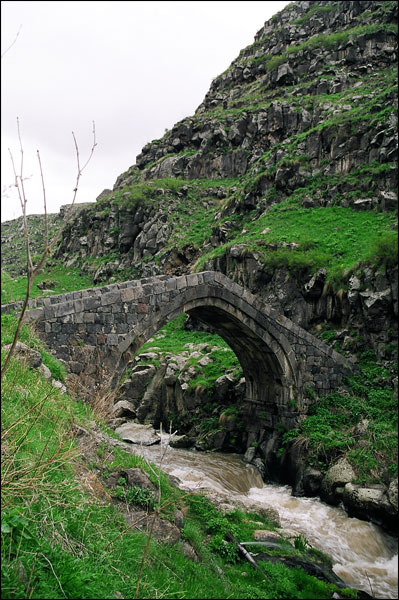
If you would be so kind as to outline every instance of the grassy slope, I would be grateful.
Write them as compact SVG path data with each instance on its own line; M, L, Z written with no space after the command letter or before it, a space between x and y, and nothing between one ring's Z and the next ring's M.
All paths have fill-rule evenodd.
M75 269L71 268L66 268L53 259L51 262L52 266L45 266L41 273L36 276L30 296L32 298L54 294L60 294L81 289L89 288L94 286L92 278L88 276L77 273ZM26 293L27 279L24 274L13 279L6 270L2 270L1 275L1 303L5 304L24 299ZM45 285L44 289L39 288L38 283L40 286Z
M300 569L290 569L278 564L264 563L262 572L252 570L238 558L234 546L223 541L226 528L240 538L251 539L262 518L236 511L223 517L203 498L196 496L188 497L170 485L167 476L161 475L159 480L161 492L161 516L170 519L175 508L185 508L186 514L183 536L193 545L202 560L194 563L183 555L181 542L171 546L151 541L146 554L147 536L127 526L117 507L104 499L104 495L90 495L77 474L82 463L72 432L75 423L89 428L89 421L97 418L88 407L62 394L36 373L14 359L6 374L2 388L2 598L110 598L114 597L163 598L274 598L285 597L308 598L329 598L336 588L331 584L325 584L307 575ZM157 483L157 468L138 457L105 445L98 448L96 459L92 460L90 468L94 469L105 465L109 471L133 467L142 468ZM10 318L3 324L2 331L9 337L13 324ZM139 588L136 594L141 562L145 553ZM101 482L97 477L97 489L103 490ZM264 521L264 526L274 528Z

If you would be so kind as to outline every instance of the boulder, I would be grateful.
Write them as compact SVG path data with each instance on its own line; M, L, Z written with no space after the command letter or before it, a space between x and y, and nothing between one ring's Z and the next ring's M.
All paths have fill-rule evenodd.
M124 478L128 486L133 487L135 486L143 488L148 489L154 492L157 490L156 486L152 483L148 475L139 468L129 468L131 469L126 469L120 472L119 476Z
M127 417L134 418L136 415L135 409L133 404L125 400L120 400L114 405L113 410L113 418Z
M225 399L229 391L234 385L234 381L232 377L228 375L223 375L216 380L215 385L214 393L217 400L221 400Z
M39 373L41 373L45 379L51 379L52 375L50 370L47 366L42 363L37 369Z
M395 488L397 492L397 479L396 482L391 482L391 486L388 490L386 486L377 484L365 486L349 483L346 484L343 491L343 499L344 505L350 516L354 516L371 521L379 525L384 527L390 531L397 532L397 519L398 515L397 496L395 501Z
M323 478L323 474L318 470L311 467L307 467L304 472L302 477L303 489L305 495L310 497L318 495L320 491L321 483Z
M123 440L135 444L140 444L147 446L156 444L160 442L160 437L152 426L153 425L145 425L129 422L131 423L126 423L116 428L115 432L120 435Z
M125 399L130 400L136 399L137 400L142 398L147 387L155 374L156 370L154 366L150 365L137 365L133 370L130 379L125 382L123 387L124 397Z
M320 493L322 499L333 505L338 505L341 501L345 485L351 482L355 477L355 473L352 467L345 457L341 457L327 472L322 481Z

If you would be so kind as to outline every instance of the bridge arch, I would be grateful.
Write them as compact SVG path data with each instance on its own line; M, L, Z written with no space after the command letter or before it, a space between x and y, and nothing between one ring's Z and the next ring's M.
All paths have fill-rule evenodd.
M133 354L161 328L168 322L184 313L192 316L209 326L227 342L237 356L243 370L246 384L245 400L266 415L270 426L293 417L293 410L289 403L294 401L301 378L294 352L286 336L276 329L270 320L240 296L224 288L210 284L181 291L172 301L155 311L133 328L119 346L121 357L118 370L121 373Z

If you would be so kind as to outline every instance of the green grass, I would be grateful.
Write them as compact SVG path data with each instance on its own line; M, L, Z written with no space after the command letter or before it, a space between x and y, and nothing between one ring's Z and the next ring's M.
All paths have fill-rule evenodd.
M326 35L327 34L317 34L298 44L289 46L285 52L280 55L274 56L271 59L269 55L262 56L257 59L252 59L251 62L256 64L259 62L266 62L266 66L267 70L272 70L277 69L279 65L285 63L292 54L297 54L302 51L317 48L333 49L342 44L347 42L351 38L355 40L361 35L377 33L379 31L384 31L393 33L397 32L397 27L393 24L385 24L378 23L370 25L361 25L345 30Z
M326 470L334 459L341 455L345 455L355 469L357 480L361 483L385 483L398 474L398 426L397 403L392 385L388 380L394 373L378 363L372 352L368 351L362 355L359 365L362 370L349 380L349 394L332 393L319 399L309 408L309 415L301 424L299 428L285 433L284 443L299 436L308 440L311 453L310 464ZM367 419L369 423L368 428L360 435L354 436L354 428L362 419Z
M151 364L157 364L168 355L176 355L188 350L188 344L207 344L205 351L213 362L203 366L198 365L198 361L202 358L190 358L189 365L194 367L198 372L198 376L192 379L190 385L191 390L199 387L206 389L211 393L216 380L230 370L234 371L234 378L238 380L242 375L242 369L235 354L228 345L219 335L206 332L185 330L184 326L187 316L182 314L159 330L157 334L139 349L136 354L151 352L157 353L159 358L155 360L151 359Z
M44 281L51 280L54 284L51 288L51 294L54 295L86 288L93 287L93 280L90 276L81 274L74 269L74 267L66 268L60 264L55 265L57 266L44 267L44 271L36 276L30 296L32 298L49 295L48 290L44 291L38 288L38 284L40 284ZM24 275L13 279L6 272L2 270L1 303L5 304L25 299L27 285L27 277Z
M62 363L48 352L43 344L35 335L31 327L25 324L22 324L19 337L19 341L39 352L42 357L43 364L48 367L53 377L60 381L64 381L66 377L66 368ZM1 315L2 345L11 344L14 338L17 325L17 318L13 315Z
M307 575L301 569L282 569L280 565L265 564L262 571L254 571L222 540L227 528L239 536L250 537L261 521L267 529L275 527L260 517L237 511L223 516L206 500L185 494L172 486L167 475L161 474L159 478L161 493L161 515L171 519L176 508L187 507L182 538L192 543L200 558L199 563L189 559L182 553L182 541L171 546L151 540L146 552L147 535L127 525L117 506L89 493L77 475L77 470L82 462L72 432L75 423L90 429L89 421L96 419L99 426L104 426L87 405L73 400L50 385L34 370L27 369L22 363L13 359L2 381L2 508L1 547L2 597L7 599L30 598L109 598L121 596L125 598L282 598L289 591L295 598L329 598L336 588ZM105 475L115 470L138 466L147 472L154 482L158 483L157 468L138 457L102 442L90 466ZM140 582L138 578L143 557L144 561Z
M259 218L246 224L246 232L202 256L196 263L196 270L200 271L206 261L217 256L222 256L234 243L246 244L248 253L256 252L265 269L272 271L277 268L288 268L295 272L313 272L320 268L327 268L327 280L339 284L344 276L358 267L360 263L385 264L395 262L397 254L396 243L398 233L390 228L397 220L394 212L379 213L374 211L355 211L350 208L335 206L308 208L302 207L293 197L273 206ZM268 244L277 244L281 242L296 243L297 247L270 248ZM266 233L262 233L267 229L271 230Z

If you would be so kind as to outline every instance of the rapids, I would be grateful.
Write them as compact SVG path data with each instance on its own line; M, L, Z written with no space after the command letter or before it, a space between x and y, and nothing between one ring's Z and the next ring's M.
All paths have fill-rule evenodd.
M170 448L167 444L169 436L163 435L161 445L135 447L134 451L161 467L164 471L180 480L180 488L188 490L198 490L207 488L244 500L262 502L278 510L282 527L287 527L297 530L298 534L303 534L314 547L320 549L332 559L335 573L351 587L364 590L375 598L384 599L398 599L398 540L375 525L355 518L349 518L343 508L330 506L316 498L300 498L291 496L291 488L287 486L264 484L258 471L253 467L244 463L242 456L215 452L201 452Z

